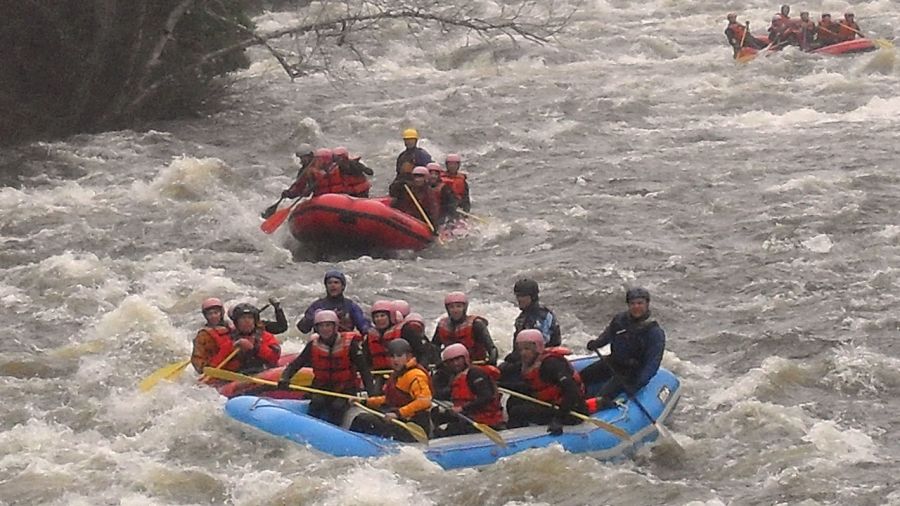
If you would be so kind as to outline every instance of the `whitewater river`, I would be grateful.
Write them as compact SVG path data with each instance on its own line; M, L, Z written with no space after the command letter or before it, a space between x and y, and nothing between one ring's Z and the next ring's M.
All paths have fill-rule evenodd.
M254 66L234 76L228 109L212 116L153 125L153 130L110 132L0 151L0 296L5 331L0 345L0 505L372 504L462 505L585 504L899 504L900 350L900 223L896 215L900 186L900 70L891 51L844 57L813 57L794 51L736 66L722 34L727 10L736 8L758 33L779 6L766 1L599 0L585 2L556 45L495 45L427 31L416 46L399 27L366 42L368 67L341 62L341 81L313 74L291 83L263 52L253 52ZM333 267L347 272L350 295L367 306L377 298L405 298L431 322L440 316L445 292L464 289L472 299L470 312L486 316L501 351L509 351L516 308L511 284L525 274L540 281L542 299L561 319L564 343L579 351L623 305L623 286L639 284L651 289L653 312L669 334L664 365L679 375L686 388L669 426L687 453L680 460L647 451L623 462L607 463L549 448L527 452L480 470L443 471L414 450L381 459L338 459L250 430L225 416L217 392L195 385L193 372L139 395L136 384L159 367L188 357L202 298L219 295L229 303L280 298L293 324L307 304L323 293L322 274ZM314 262L284 229L269 237L259 232L260 215L297 173L289 155L299 143L348 147L375 170L374 194L385 192L406 127L418 127L424 147L437 157L459 151L470 174L474 212L488 220L463 239L397 258L335 258ZM886 38L898 32L900 12L894 0L851 2L862 28ZM816 20L823 9L839 17L848 2L828 0L806 5ZM266 30L286 26L293 14L275 13L256 20ZM288 353L301 350L304 337L294 328L280 336Z

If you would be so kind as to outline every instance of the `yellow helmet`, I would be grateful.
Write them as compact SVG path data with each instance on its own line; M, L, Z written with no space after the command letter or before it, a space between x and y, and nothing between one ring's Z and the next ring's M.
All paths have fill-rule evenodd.
M412 128L408 128L403 131L402 136L403 140L410 139L415 139L417 140L419 138L417 130Z

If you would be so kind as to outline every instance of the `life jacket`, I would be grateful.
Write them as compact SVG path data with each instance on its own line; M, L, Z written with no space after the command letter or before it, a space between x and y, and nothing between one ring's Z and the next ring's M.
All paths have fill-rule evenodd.
M457 197L459 199L463 199L466 193L467 181L466 183L467 177L465 172L458 172L454 175L442 174L441 179L444 184L448 185Z
M736 22L731 22L728 27L731 31L735 40L735 45L740 44L742 40L746 43L744 34L746 30L745 26L741 24Z
M412 192L431 222L433 226L437 226L437 218L440 210L437 204L437 200L432 195L429 187L419 190L410 186L408 186ZM420 212L405 189L401 188L402 193L400 198L398 198L396 208L421 221L424 221Z
M478 398L468 385L468 375L472 367L477 367L484 371L491 378L494 397L490 404L477 411L468 413L468 416L477 422L493 426L500 424L503 420L503 415L499 391L496 384L500 377L500 370L496 367L487 365L483 366L475 365L456 375L451 384L451 400L456 407L462 407Z
M443 217L443 212L446 206L443 196L444 183L442 182L435 186L430 186L430 191L433 202L435 202L435 207L437 211L436 215L434 219L440 222Z
M429 382L429 388L431 384L428 372L425 368L417 363L411 367L408 365L400 371L393 372L384 386L384 392L386 403L389 407L400 408L409 404L415 400L409 390L404 390L404 386L408 389L409 385L403 385L405 377L408 373L414 369L422 371Z
M320 339L319 334L313 334L311 342L311 362L314 374L313 385L317 388L323 388L339 392L356 392L362 384L351 356L351 344L353 340L359 338L359 334L355 332L339 332L335 338L334 343L330 346Z
M841 20L839 24L838 38L843 41L854 40L859 30L859 25L855 22L851 22L849 23L845 20Z
M820 21L817 27L817 36L818 40L829 44L838 41L839 26L835 22L825 23Z
M471 361L486 361L488 358L488 351L481 342L476 342L473 332L473 324L476 319L481 319L488 322L479 316L467 315L465 320L455 325L451 322L448 316L443 317L439 322L437 328L437 334L440 345L442 349L454 343L461 343L468 349Z
M336 164L332 164L325 169L319 168L311 169L310 177L312 178L314 185L313 195L319 195L331 193L347 193L345 184L341 172Z
M277 365L281 352L280 344L273 334L266 331L263 326L258 325L252 334L248 335L240 334L237 329L232 329L229 337L232 343L244 338L253 340L256 351L256 355L249 355L242 353L237 354L234 359L228 363L229 370L242 371L248 372L253 371L257 372ZM236 368L232 369L232 364L237 362Z
M572 354L570 349L563 347L546 348L538 357L534 363L526 370L522 374L523 379L530 385L534 397L540 400L557 405L563 401L563 393L559 385L545 382L540 378L540 367L543 361L549 357L559 357L565 360L565 356ZM566 360L567 366L583 395L584 392L584 385L578 372L574 370L570 363Z
M375 370L391 369L391 359L387 349L387 343L401 336L401 326L398 324L386 329L383 334L377 330L374 326L370 327L366 337L367 348L372 369Z
M360 196L367 195L371 187L371 183L365 175L353 175L341 174L343 189L342 193L346 193L352 196Z
M229 328L224 326L211 327L207 326L199 330L195 338L191 360L192 365L198 373L202 373L203 368L208 366L213 367L218 367L225 358L230 355L234 348L233 343L229 335ZM233 359L221 367L228 370L236 371L239 365L237 361Z

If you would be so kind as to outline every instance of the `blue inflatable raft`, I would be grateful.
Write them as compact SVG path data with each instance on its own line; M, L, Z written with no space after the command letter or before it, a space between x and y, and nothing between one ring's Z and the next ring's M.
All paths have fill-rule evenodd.
M226 413L233 418L271 434L283 437L334 456L368 457L385 455L396 451L403 445L420 448L426 457L446 469L488 465L501 458L533 448L545 447L556 442L571 453L584 453L605 460L630 454L637 448L656 439L659 435L652 421L633 399L620 398L617 406L591 415L622 429L631 437L622 440L594 424L584 423L574 426L566 426L561 436L547 434L545 426L535 426L499 431L508 444L505 448L498 446L480 433L434 439L426 444L402 443L370 435L356 433L307 415L308 401L243 396L228 400L225 406ZM663 423L674 408L680 396L680 381L670 372L661 368L656 376L636 394L636 398L651 416ZM572 358L572 365L579 369L596 360L595 356ZM349 413L344 426L348 425L354 413Z

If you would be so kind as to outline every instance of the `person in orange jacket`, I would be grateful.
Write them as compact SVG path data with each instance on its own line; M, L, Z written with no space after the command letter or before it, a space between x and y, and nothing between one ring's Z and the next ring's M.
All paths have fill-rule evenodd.
M201 310L205 320L205 326L199 330L194 339L191 360L191 364L197 372L202 374L204 367L218 367L223 360L233 351L233 344L229 335L231 331L227 321L224 317L224 307L222 301L217 298L206 298L201 305Z
M350 430L408 442L415 441L409 432L388 420L393 419L416 423L430 435L431 431L430 411L432 399L432 388L427 370L416 362L410 343L401 338L389 342L387 347L391 358L393 371L384 388L384 395L372 397L362 401L369 407L385 411L385 419L369 413L359 414L351 425Z
M442 178L443 168L437 162L431 162L426 167L430 173L427 180L433 194L433 197L437 200L439 209L439 222L444 223L455 220L458 216L456 211L459 205L456 195L450 186L444 183Z
M840 41L838 35L839 30L840 28L838 23L832 21L831 15L828 13L823 13L817 27L816 38L816 42L819 47L822 47L834 44Z
M859 26L855 21L855 15L849 12L844 14L844 19L840 21L839 25L838 38L841 41L845 41L854 40L857 35L864 37Z
M447 155L445 162L446 171L441 177L443 182L452 189L457 199L459 208L468 213L471 209L470 191L466 173L460 172L461 162L461 155L452 153Z
M371 184L366 177L374 174L373 170L360 162L360 157L351 157L347 148L342 146L333 149L334 161L338 168L347 194L355 197L368 198Z

